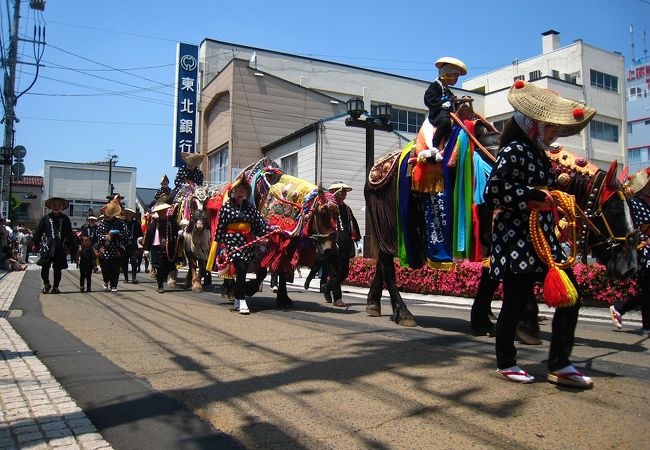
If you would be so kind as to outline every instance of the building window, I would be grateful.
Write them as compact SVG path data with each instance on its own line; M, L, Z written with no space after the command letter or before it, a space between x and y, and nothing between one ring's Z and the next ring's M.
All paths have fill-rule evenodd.
M573 84L577 84L578 74L578 72L574 72L576 73L564 74L564 77L565 81L566 81Z
M494 127L501 132L503 132L504 129L506 124L509 122L510 118L506 118L506 119L495 121L493 123Z
M17 218L21 221L25 221L29 219L29 208L30 204L28 203L21 203L18 209L17 214Z
M554 78L558 79L560 78L560 74L558 70L552 70L551 72L551 76Z
M590 123L590 130L592 138L606 141L611 142L619 142L618 137L618 126L610 124L593 120Z
M629 89L628 101L634 101L638 99L640 99L644 97L647 97L647 90L646 90L639 86L634 86Z
M647 162L650 158L649 157L650 151L650 147L644 147L646 148L641 148L628 151L629 160L629 164L643 163Z
M627 123L627 134L629 135L633 134L633 124L631 123Z
M600 72L592 69L590 71L590 77L591 85L615 92L618 92L618 77Z
M529 81L533 81L541 78L541 72L540 70L536 70L529 73Z
M297 153L295 153L281 158L281 167L284 173L291 176L298 177L298 157Z
M525 76L523 75L518 75L513 78L513 81L522 80L522 82L525 78Z
M412 133L417 133L424 120L426 115L422 113L400 109L393 107L392 110L391 122L395 130L397 130ZM376 105L371 105L371 115L376 118Z
M223 184L228 182L227 172L228 158L228 147L226 146L209 156L209 175L210 183L216 185Z

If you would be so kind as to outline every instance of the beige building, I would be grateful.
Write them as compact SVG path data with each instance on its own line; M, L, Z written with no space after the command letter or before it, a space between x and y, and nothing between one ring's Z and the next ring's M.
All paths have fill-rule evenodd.
M31 229L35 228L42 215L42 208L41 208L43 184L43 177L39 176L28 176L23 175L20 180L11 180L11 189L12 197L16 198L20 203L16 216L17 225L23 225Z

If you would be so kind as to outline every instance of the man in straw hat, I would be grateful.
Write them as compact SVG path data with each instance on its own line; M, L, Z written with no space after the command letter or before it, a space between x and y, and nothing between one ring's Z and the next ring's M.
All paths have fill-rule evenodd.
M41 266L41 278L43 282L42 294L50 293L55 294L60 293L59 286L62 276L62 269L67 268L67 254L76 254L76 242L69 217L62 212L70 204L62 197L50 197L45 202L45 207L51 211L41 218L33 236L32 245L33 253L40 249L40 257L37 264ZM51 266L54 272L53 285L50 283L49 272Z
M451 57L443 57L434 62L439 72L439 77L431 83L424 95L424 102L429 111L428 116L429 121L436 129L433 137L432 144L434 149L438 148L445 141L452 129L452 124L450 116L450 112L454 112L456 108L456 104L460 102L449 88L457 83L459 76L467 74L467 67L461 60Z
M125 255L127 244L127 232L123 221L119 217L122 213L122 208L120 205L120 195L114 195L116 196L103 207L103 220L98 224L97 234L98 238L94 245L95 248L99 254L99 259L102 272L104 291L108 291L117 292L121 263L122 259Z
M539 209L541 229L546 230L545 237L549 243L554 261L565 261L566 257L554 232L556 225L551 207L553 202L547 188L555 184L555 175L545 151L559 136L567 136L579 133L595 115L596 111L578 102L563 98L551 91L540 88L531 83L517 80L510 90L507 98L516 111L506 126L501 139L501 149L486 186L485 199L495 210L490 258L490 276L503 281L503 304L496 326L497 375L509 381L529 384L535 378L517 365L514 342L518 322L522 316L527 297L532 292L535 282L541 280L548 269L536 252L532 242L529 226L530 209ZM580 303L579 298L574 305L556 309L553 321L552 337L548 362L548 381L559 384L587 388L593 385L592 380L574 367L569 359L572 348ZM575 278L568 268L565 273L575 286Z
M150 208L159 200L163 199L165 201L169 201L169 197L171 193L171 189L169 186L169 177L165 174L160 181L160 186L156 192L152 201L148 206Z
M174 181L176 190L182 185L193 183L199 186L201 186L203 182L203 173L200 168L200 167L205 155L199 153L187 152L182 152L181 157L186 165L179 168Z
M637 258L639 269L635 276L637 283L637 290L635 294L623 302L610 306L610 316L616 328L621 329L623 326L622 317L629 311L641 306L642 325L641 334L650 335L650 166L630 175L626 188L630 210L635 229L639 230L641 234L641 243L637 250Z
M248 267L254 257L254 251L252 247L240 248L253 240L253 236L262 236L270 231L268 223L259 213L249 200L253 189L246 179L243 177L234 183L229 192L229 199L222 206L219 212L219 218L214 240L224 246L235 273L234 293L235 299L234 309L244 315L249 314L249 309L245 298L246 294L246 275Z
M171 271L175 269L175 262L178 249L179 241L178 235L179 227L174 217L169 215L171 205L161 200L151 208L152 219L147 228L143 246L144 250L150 252L152 269L155 268L158 292L164 293L164 283Z

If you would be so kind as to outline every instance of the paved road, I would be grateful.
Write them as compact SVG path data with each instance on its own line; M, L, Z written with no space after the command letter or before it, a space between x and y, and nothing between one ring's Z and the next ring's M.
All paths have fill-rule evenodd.
M382 318L367 317L363 295L348 293L345 300L352 304L349 310L336 309L324 303L318 294L295 288L289 292L297 306L289 311L276 310L268 288L251 301L251 316L236 315L216 294L180 291L157 294L152 280L137 285L121 284L119 293L78 293L78 272L65 272L61 295L39 295L38 272L26 272L11 309L22 309L22 315L8 320L85 412L106 440L115 448L412 448L647 448L645 430L650 409L650 341L633 331L613 332L610 323L580 322L573 360L596 380L593 391L561 389L544 381L547 344L534 347L520 346L520 363L540 380L533 385L517 385L494 377L493 339L468 336L467 311L420 301L409 302L420 326L416 328L400 328L389 321L389 302ZM543 323L543 337L548 338L549 323ZM99 276L94 276L93 285L100 286Z

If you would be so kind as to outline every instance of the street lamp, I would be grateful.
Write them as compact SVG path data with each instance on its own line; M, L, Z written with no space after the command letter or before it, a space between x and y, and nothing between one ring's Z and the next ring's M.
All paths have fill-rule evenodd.
M392 111L391 105L387 103L382 103L377 106L377 119L371 116L363 120L360 119L361 115L365 112L363 100L357 96L347 101L347 111L350 117L346 118L345 122L346 126L365 128L366 132L366 173L366 183L374 163L374 130L392 132L393 128L390 122ZM363 257L370 257L370 241L371 237L369 232L370 216L368 205L366 203L365 217Z

